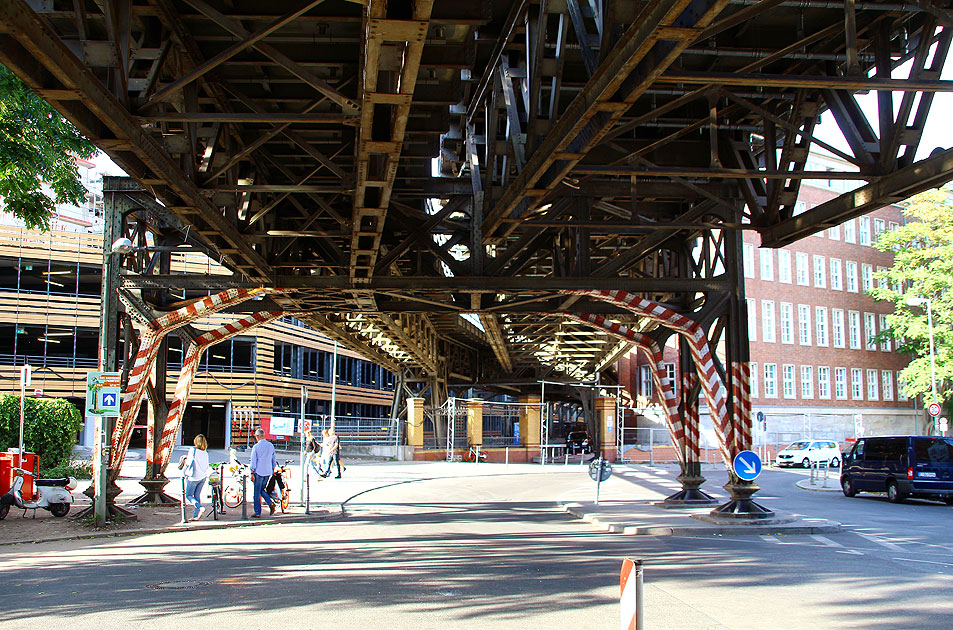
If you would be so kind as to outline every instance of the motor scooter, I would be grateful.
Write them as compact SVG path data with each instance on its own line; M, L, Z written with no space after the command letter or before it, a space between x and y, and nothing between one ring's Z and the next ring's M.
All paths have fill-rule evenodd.
M56 517L63 517L67 515L73 502L72 490L76 489L78 482L74 477L67 477L55 479L40 479L35 477L31 471L17 467L13 467L14 477L11 489L0 498L0 521L6 517L12 505L24 510L33 509L35 518L35 510L39 508L48 510ZM24 475L34 476L34 482L37 492L37 499L24 500L21 491L24 481Z

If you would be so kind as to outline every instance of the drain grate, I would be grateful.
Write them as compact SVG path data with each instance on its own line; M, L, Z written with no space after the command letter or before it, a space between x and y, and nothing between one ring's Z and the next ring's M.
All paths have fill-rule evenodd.
M148 588L163 590L169 589L174 590L192 589L207 586L211 583L193 580L173 580L175 581L164 582L148 585Z

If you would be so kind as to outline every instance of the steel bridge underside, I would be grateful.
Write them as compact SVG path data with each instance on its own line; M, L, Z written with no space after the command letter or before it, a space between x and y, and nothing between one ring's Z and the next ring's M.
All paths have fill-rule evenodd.
M741 267L741 230L756 230L766 247L778 247L953 179L953 151L922 135L935 93L953 90L941 76L953 33L950 1L624 0L117 0L7 0L0 4L0 60L77 126L135 180L112 189L132 210L119 230L138 230L139 252L126 258L118 282L150 308L168 311L169 303L230 288L271 288L267 307L291 313L374 361L445 387L478 385L516 387L544 378L587 379L633 347L630 339L586 323L594 313L663 345L672 328L592 292L606 290L640 296L698 323L713 348L723 341L731 363L748 361ZM851 180L861 187L802 213L795 204L802 180ZM225 268L221 275L173 274L163 259L178 246L202 251ZM847 166L841 171L811 172L806 161L812 150L826 151ZM834 119L846 142L833 146L814 136L821 116ZM733 377L716 356L716 368L730 389ZM860 94L872 94L876 105L861 107Z

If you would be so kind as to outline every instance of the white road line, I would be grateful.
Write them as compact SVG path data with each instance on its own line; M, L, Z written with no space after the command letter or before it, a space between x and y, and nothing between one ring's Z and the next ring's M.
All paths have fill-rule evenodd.
M780 543L780 541L777 537L769 535L760 535L759 538L760 538L766 542L773 543Z
M864 555L863 552L862 552L855 550L848 549L844 549L842 550L835 550L835 553L854 555Z
M893 558L893 560L898 561L915 562L932 564L950 567L953 567L953 564L933 561L923 560L904 558Z
M855 532L860 536L871 542L882 546L892 551L904 552L905 549L893 543L871 534L867 534L859 532Z
M845 546L824 536L818 535L811 535L811 538L823 544L828 547L841 548Z

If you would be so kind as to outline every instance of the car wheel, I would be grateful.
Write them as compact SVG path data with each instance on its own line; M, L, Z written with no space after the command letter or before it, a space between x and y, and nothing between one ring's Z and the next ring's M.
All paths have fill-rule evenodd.
M811 467L811 463L809 459L810 458L805 457L802 461L801 464L803 468L809 468Z
M53 504L50 504L49 509L53 516L58 517L63 517L67 515L70 509L70 504L66 503L57 503Z
M857 491L853 485L849 477L845 476L841 480L842 489L843 493L846 497L853 497L856 495Z
M0 504L0 520L3 520L7 515L9 511L9 505L5 504Z
M887 482L886 489L888 500L894 503L902 503L906 497L900 490L896 482L892 480Z
M830 467L834 468L838 468L840 466L840 462L839 458L835 457L830 460Z
M948 505L953 505L953 497L947 496L948 497L944 497L943 501Z

